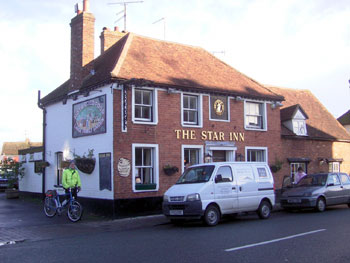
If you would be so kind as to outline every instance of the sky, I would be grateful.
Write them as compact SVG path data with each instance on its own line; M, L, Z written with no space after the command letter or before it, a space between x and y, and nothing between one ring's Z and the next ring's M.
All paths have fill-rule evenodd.
M131 3L126 5L127 15L126 30L140 35L204 48L234 68L262 84L297 89L308 89L314 94L333 116L337 118L350 109L350 0L171 0L145 0L141 3ZM59 86L69 78L70 60L70 21L75 16L74 7L77 2L82 8L82 0L12 0L0 2L0 66L1 92L0 109L1 113L0 138L0 147L4 141L24 141L26 137L35 142L42 141L42 112L37 105L39 89L43 97ZM103 27L124 29L124 21L119 13L125 7L117 0L90 0L90 10L95 16L95 57L100 56L100 41L99 36Z

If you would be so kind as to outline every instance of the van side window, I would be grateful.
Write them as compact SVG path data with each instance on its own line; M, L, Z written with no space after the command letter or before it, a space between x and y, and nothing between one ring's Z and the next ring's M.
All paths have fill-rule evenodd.
M232 172L230 167L228 166L222 166L224 167L220 167L217 172L217 175L221 175L222 179L221 183L222 182L232 182L233 180Z
M265 168L257 168L258 172L260 178L267 178L267 173Z

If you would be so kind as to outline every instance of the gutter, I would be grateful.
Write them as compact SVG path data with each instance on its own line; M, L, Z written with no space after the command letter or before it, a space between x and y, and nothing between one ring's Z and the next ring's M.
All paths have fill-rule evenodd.
M40 95L40 89L38 92L38 102L37 104L40 109L43 110L43 162L47 161L46 160L46 121L46 113L47 113L46 109L41 102ZM45 197L45 193L46 173L46 167L43 167L42 178L42 199L46 198Z

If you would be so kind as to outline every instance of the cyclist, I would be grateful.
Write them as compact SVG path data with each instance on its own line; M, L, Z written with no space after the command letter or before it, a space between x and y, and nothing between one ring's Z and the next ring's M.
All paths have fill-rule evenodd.
M64 170L62 178L62 185L65 190L66 194L70 193L69 192L69 188L71 188L72 192L72 197L73 195L76 200L77 198L77 191L80 191L81 187L81 182L79 174L77 170L76 169L74 160L73 159L70 163L69 168L65 170ZM66 195L66 202L69 201L69 195Z

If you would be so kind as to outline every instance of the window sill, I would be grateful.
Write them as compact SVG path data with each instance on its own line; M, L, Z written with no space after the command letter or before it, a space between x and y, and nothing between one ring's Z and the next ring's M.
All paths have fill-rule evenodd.
M135 184L135 190L138 191L156 190L157 190L157 184Z
M267 131L267 129L265 128L259 128L249 127L245 127L245 130L260 131Z
M155 122L151 122L143 121L133 120L133 124L137 124L148 125L156 125L159 123Z

